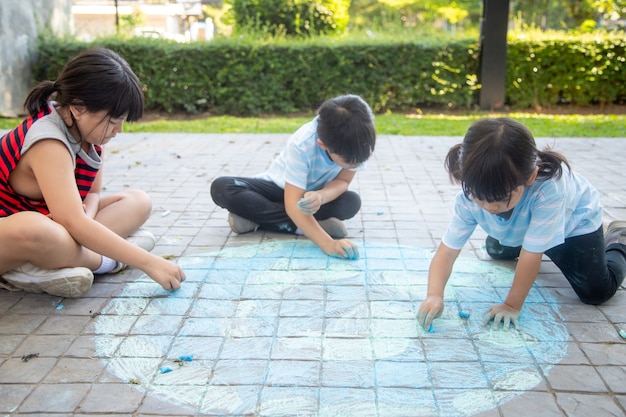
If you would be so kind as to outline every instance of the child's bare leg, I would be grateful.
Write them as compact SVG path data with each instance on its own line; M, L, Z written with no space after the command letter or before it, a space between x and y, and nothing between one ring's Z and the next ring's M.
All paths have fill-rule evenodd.
M123 237L127 237L136 231L146 222L150 215L152 210L152 203L148 194L140 190L126 190L124 191L100 197L99 211L96 215L95 220L99 222L117 234Z
M0 220L0 274L15 268L27 262L44 269L55 269L71 267L85 267L91 270L97 269L102 260L101 256L88 249L81 247L63 227L46 216L35 212L20 212L7 217Z

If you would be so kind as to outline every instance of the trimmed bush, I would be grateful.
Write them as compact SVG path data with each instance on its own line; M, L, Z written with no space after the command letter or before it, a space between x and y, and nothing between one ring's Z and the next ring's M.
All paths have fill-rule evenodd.
M478 101L479 44L471 40L437 44L427 44L412 42L286 42L266 43L249 41L179 44L147 39L111 40L97 42L101 46L115 50L126 58L145 86L147 110L182 111L192 113L209 111L214 114L251 115L278 113L282 114L315 110L324 100L337 95L350 93L362 95L376 112L412 110L419 107L444 106L451 108L473 108ZM605 104L623 101L626 96L626 39L608 38L600 40L583 40L579 39L536 41L511 40L509 44L506 83L506 103L514 109L546 107L561 103L585 104ZM55 79L63 63L90 44L45 39L40 46L39 58L35 72L36 79Z
M506 93L507 101L515 107L546 107L560 103L570 103L582 105L595 104L605 104L623 101L626 96L626 39L597 37L581 41L575 38L561 39L550 39L542 41L510 40L508 46L507 83Z

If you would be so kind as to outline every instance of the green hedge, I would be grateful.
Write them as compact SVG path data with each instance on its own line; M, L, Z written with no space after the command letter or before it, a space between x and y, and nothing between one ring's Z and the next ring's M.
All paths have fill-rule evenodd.
M351 92L363 96L376 112L409 110L418 107L439 106L470 108L478 103L477 84L479 45L474 41L459 41L447 44L423 44L408 42L363 44L351 43L278 42L274 44L247 42L219 42L180 44L141 39L124 41L113 39L96 43L117 51L124 56L146 87L146 109L155 110L197 112L209 111L215 114L254 115L315 110L326 98ZM512 108L545 107L564 102L580 104L616 102L626 97L625 39L585 41L573 39L557 41L510 41L508 51L506 101ZM62 64L79 51L93 44L46 40L40 44L38 63L35 72L36 79L55 79Z
M536 41L510 41L508 45L508 60L506 94L507 101L517 107L546 107L559 103L570 103L582 105L621 102L626 99L626 39L622 38L596 38L582 41L577 39Z

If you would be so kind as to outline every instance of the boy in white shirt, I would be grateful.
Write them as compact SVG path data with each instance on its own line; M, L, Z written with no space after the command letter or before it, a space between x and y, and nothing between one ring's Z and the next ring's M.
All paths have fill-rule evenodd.
M357 95L345 95L328 100L319 108L317 116L310 122L304 125L291 136L286 146L265 172L254 177L222 177L215 179L211 186L211 194L214 202L229 211L229 223L233 232L240 234L254 231L259 228L279 232L305 235L320 247L326 254L349 259L358 259L358 247L346 238L347 231L342 221L353 217L361 208L361 200L357 193L347 190L357 171L362 169L374 150L376 138L373 114L368 104Z

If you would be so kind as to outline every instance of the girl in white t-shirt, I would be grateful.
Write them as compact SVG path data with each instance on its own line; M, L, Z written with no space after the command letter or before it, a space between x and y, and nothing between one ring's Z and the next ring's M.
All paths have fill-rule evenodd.
M462 186L462 191L457 195L453 217L430 266L427 295L419 308L418 321L425 329L429 329L433 320L441 315L444 308L444 288L450 276L453 265L461 250L478 225L488 233L486 244L487 253L494 259L517 260L513 283L504 302L490 307L484 317L484 324L492 322L495 329L501 322L506 330L512 324L517 328L521 308L537 276L544 253L559 267L580 299L587 304L601 304L612 297L623 281L626 271L626 222L613 222L608 227L605 239L602 226L602 211L597 192L584 177L572 171L565 157L549 149L538 151L531 133L524 125L507 118L482 119L470 127L462 143L451 147L446 159L446 166L451 178Z

